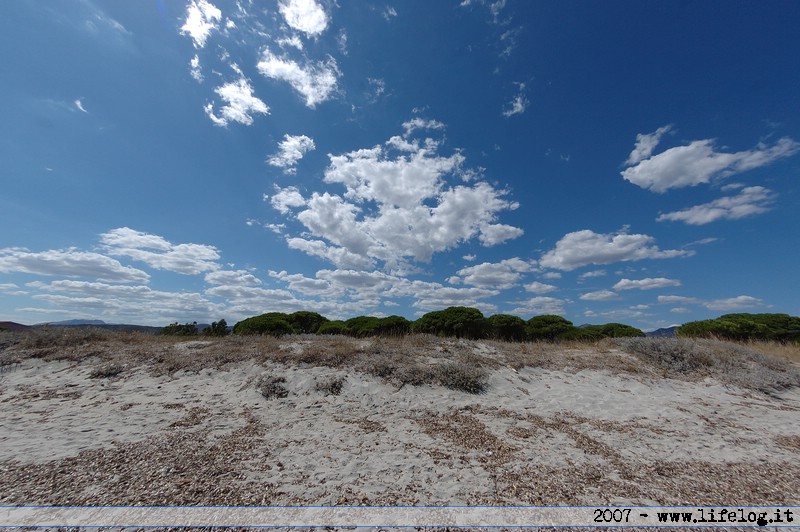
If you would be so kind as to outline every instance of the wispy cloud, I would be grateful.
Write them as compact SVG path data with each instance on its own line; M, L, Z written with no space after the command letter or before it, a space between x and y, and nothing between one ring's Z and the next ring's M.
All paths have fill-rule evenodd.
M397 12L395 8L391 6L388 6L384 9L383 13L383 17L388 21L389 21L393 18L398 16Z
M295 165L307 153L315 149L315 144L312 138L305 135L292 135L286 134L283 141L279 142L279 151L268 159L268 164L283 169L284 173L288 174L292 174L296 173Z
M661 250L654 244L655 238L644 234L629 234L623 231L613 234L599 234L589 230L582 230L567 234L557 242L555 248L545 253L538 262L542 267L568 271L592 264L601 265L627 261L633 261L647 259L665 259L693 255L694 251L686 250Z
M530 103L526 96L526 87L525 83L515 83L518 88L518 94L507 104L503 114L506 117L524 113L528 107Z
M735 220L756 215L769 211L778 196L769 189L759 186L742 188L737 195L723 197L708 203L694 206L687 209L659 215L656 221L681 221L691 225L703 225L720 220Z
M202 83L204 79L204 77L202 73L202 69L199 56L196 54L190 61L190 74L197 82Z
M681 286L681 282L675 279L661 278L646 278L635 280L627 279L622 279L613 286L614 290L630 290L632 289L647 290L670 287Z
M740 295L735 297L719 299L707 300L693 297L681 296L658 296L657 301L662 304L697 305L704 307L710 310L721 311L731 311L762 307L766 306L762 299L747 295Z
M670 148L656 155L652 155L653 150L670 126L666 126L649 135L638 135L636 145L625 164L632 166L620 172L624 179L642 188L661 193L674 188L679 188L707 183L767 165L779 159L793 155L800 150L800 144L789 138L781 138L772 146L760 143L754 149L731 153L718 151L711 139L693 141L687 145Z
M88 112L83 105L82 100L81 98L74 100L74 104L76 108L80 111L84 113L88 113Z

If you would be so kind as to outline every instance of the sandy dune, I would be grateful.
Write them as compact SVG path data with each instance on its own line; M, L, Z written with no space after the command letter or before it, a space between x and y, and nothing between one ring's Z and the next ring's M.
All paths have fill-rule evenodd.
M95 355L78 360L23 358L0 372L0 504L129 505L322 505L345 504L394 505L602 505L800 504L800 393L796 389L770 395L725 385L712 378L690 382L661 377L655 372L627 374L601 369L551 369L496 365L489 373L486 392L475 395L437 385L401 386L349 368L316 367L310 364L249 360L155 376L146 363L128 366L118 376L90 378L104 362ZM214 342L172 343L160 349L211 357L224 345ZM263 374L283 376L287 397L264 398L256 384ZM459 347L490 358L495 348L489 343L462 342ZM320 384L343 378L340 394L327 393ZM571 352L572 357L595 357L596 352Z

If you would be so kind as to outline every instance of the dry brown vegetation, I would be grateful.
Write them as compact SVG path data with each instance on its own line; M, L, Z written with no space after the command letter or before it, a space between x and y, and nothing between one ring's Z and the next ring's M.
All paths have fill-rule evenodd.
M0 333L0 368L7 369L27 357L92 364L92 378L112 378L131 367L145 367L152 375L169 375L180 371L192 373L207 368L223 369L227 364L248 361L258 364L275 363L349 369L380 378L398 387L432 384L475 394L485 391L491 370L504 366L519 370L526 367L574 371L588 369L642 376L695 380L712 377L723 383L769 394L800 385L800 346L773 342L736 343L709 339L653 338L604 339L596 342L518 343L441 338L423 334L396 337L359 339L340 336L299 335L276 338L269 336L231 336L223 338L154 336L142 333L127 333L88 328L44 328L20 333ZM323 392L335 394L341 383L321 383Z

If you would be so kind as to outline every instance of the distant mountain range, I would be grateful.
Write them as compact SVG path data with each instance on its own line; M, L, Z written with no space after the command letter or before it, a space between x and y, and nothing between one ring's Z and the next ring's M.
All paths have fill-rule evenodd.
M92 327L109 330L118 331L136 331L154 334L159 333L163 327L156 327L127 324L108 324L101 320L86 320L75 319L56 322L41 323L33 325L26 325L8 321L4 321L0 322L0 330L8 330L17 332L31 329L47 327L62 327L69 328Z

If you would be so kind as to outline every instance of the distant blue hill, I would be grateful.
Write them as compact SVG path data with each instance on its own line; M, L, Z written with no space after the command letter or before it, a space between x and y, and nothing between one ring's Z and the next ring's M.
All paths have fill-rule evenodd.
M674 337L676 329L680 326L671 326L673 327L663 328L657 329L653 331L647 332L644 334L648 337Z
M67 320L54 322L48 322L41 324L36 324L39 325L66 326L90 325L94 326L101 325L107 325L103 320L90 320L76 319Z

